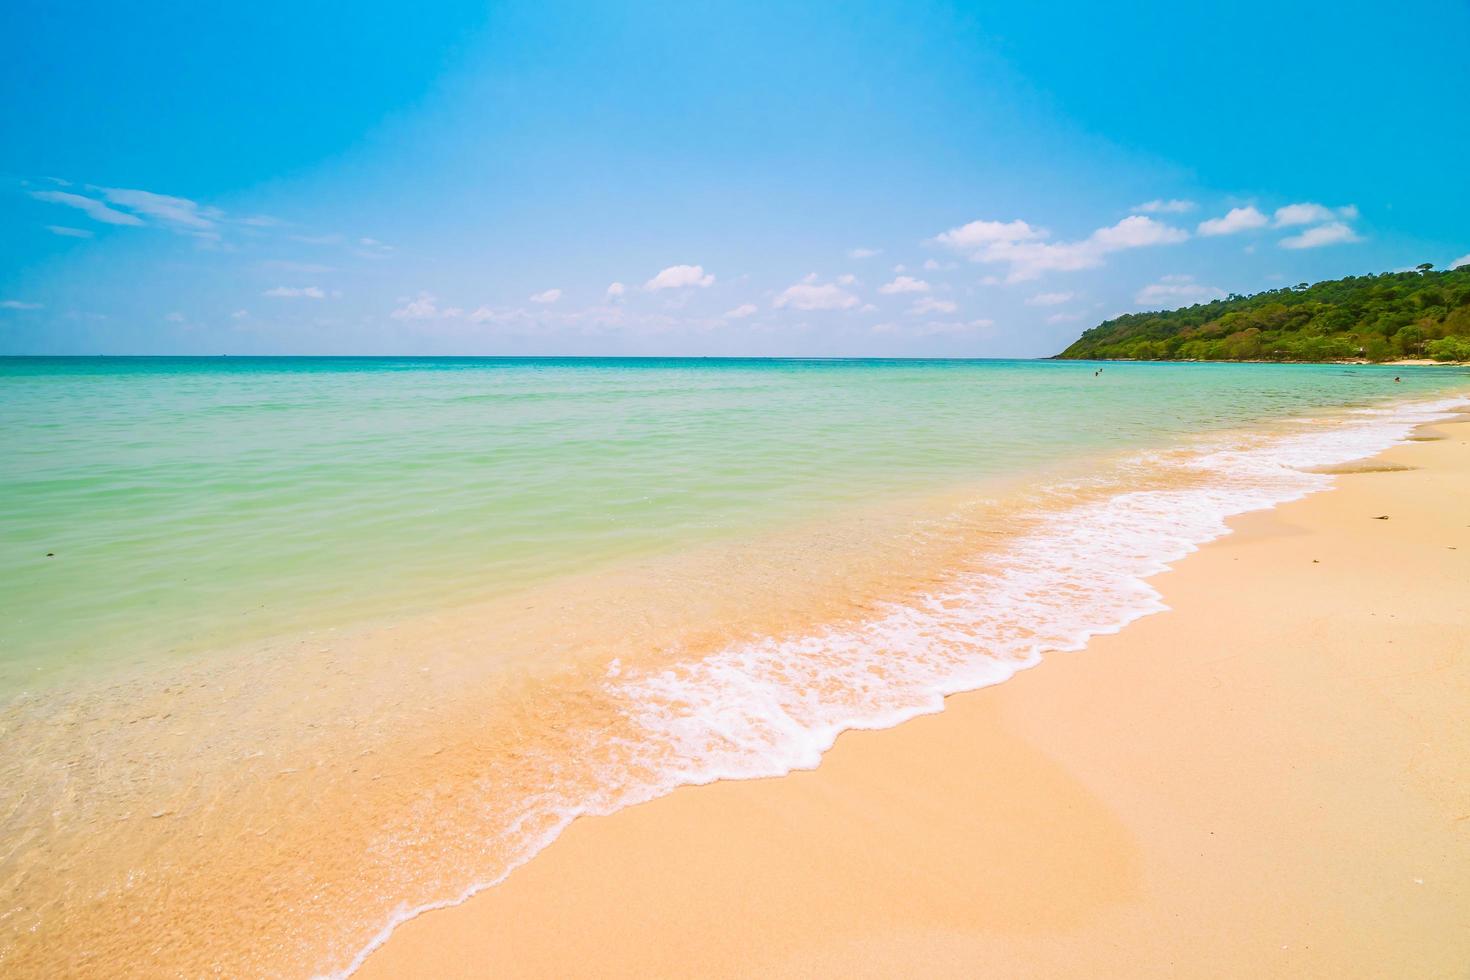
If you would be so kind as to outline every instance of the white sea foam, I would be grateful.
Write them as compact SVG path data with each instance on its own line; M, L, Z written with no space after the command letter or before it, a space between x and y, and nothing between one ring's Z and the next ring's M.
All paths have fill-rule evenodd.
M1229 533L1228 519L1290 501L1330 486L1333 477L1309 471L1374 455L1406 437L1416 425L1444 417L1465 403L1458 398L1357 410L1331 420L1301 420L1292 434L1225 437L1185 454L1155 454L1135 460L1141 467L1171 467L1205 479L1181 480L1178 488L1137 490L1063 508L975 569L959 570L941 588L910 604L888 606L867 622L792 639L766 639L736 646L673 668L651 671L614 663L603 683L635 734L608 740L606 733L587 733L586 760L595 760L601 777L594 788L579 780L576 796L558 788L525 802L520 818L506 833L516 840L517 866L534 856L579 815L606 813L665 794L680 786L777 775L815 767L842 730L888 728L914 716L941 711L945 696L997 684L1040 661L1043 653L1081 650L1092 636L1115 632L1142 616L1166 609L1160 594L1147 580L1207 542ZM504 879L513 866L448 902L400 911L340 975L350 974L402 922L432 908L455 904Z

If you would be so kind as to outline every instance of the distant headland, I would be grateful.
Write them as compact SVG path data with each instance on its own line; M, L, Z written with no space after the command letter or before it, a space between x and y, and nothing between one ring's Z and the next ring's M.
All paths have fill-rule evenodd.
M1421 359L1439 362L1470 362L1470 265L1437 273L1427 262L1414 270L1344 278L1241 295L1170 311L1123 314L1088 330L1057 357L1063 359L1108 359L1197 361L1351 361L1384 362Z

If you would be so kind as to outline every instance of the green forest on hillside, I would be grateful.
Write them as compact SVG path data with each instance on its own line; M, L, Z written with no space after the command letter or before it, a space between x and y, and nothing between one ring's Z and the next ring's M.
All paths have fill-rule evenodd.
M1428 263L1413 271L1361 276L1281 288L1246 296L1240 295L1172 311L1125 314L1088 330L1057 357L1071 359L1327 361L1358 358L1374 361L1426 357L1444 361L1470 361L1470 265L1438 273Z

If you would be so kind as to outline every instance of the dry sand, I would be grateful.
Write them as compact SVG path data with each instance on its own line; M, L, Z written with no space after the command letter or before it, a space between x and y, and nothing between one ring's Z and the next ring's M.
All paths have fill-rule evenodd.
M950 698L945 711L886 731L844 734L817 770L775 779L688 788L608 817L578 820L558 841L504 882L458 907L426 914L400 927L357 977L555 976L1462 977L1470 976L1470 550L1470 421L1438 427L1339 479L1336 490L1232 522L1237 530L1156 580L1171 608L1073 654L1058 654L1001 686Z

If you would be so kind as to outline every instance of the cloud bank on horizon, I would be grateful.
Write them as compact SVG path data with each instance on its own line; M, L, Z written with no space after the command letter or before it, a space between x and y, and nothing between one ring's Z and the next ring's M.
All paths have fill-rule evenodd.
M145 72L105 99L95 75L68 76L47 66L67 56L118 59L108 37L131 37L167 66L177 55L147 23L72 25L9 13L15 50L4 84L33 86L31 99L0 109L13 172L0 178L0 353L483 353L1036 356L1057 351L1081 328L1123 310L1186 305L1311 279L1470 260L1470 203L1424 178L1438 163L1360 141L1332 167L1319 167L1317 145L1255 121L1224 140L1144 106L1125 118L1102 95L1123 96L1162 65L1089 77L1085 33L1044 39L1053 17L1022 12L958 14L945 5L873 6L870 19L833 30L816 9L791 16L786 35L766 33L781 7L676 14L511 4L493 11L448 9L411 39L423 49L400 76L361 79L351 95L303 87L317 70L302 52L255 92L202 65L182 107L159 111L160 78ZM1278 93L1245 71L1238 89L1176 75L1159 99L1211 103L1227 118ZM89 140L38 122L37 98L85 120L119 105L154 139ZM316 132L274 128L259 112L291 95L346 117L335 146L313 148ZM1362 96L1437 124L1450 151L1469 149L1466 131L1423 100L1405 104L1390 87ZM1303 69L1280 83L1308 107L1347 119L1343 95ZM1409 82L1460 83L1464 66L1415 58ZM236 125L235 143L191 140L222 116ZM1248 146L1269 130L1283 146L1266 162ZM199 41L205 52L230 40L223 22ZM281 56L280 41L261 33L259 57ZM1307 9L1272 16L1309 23Z

